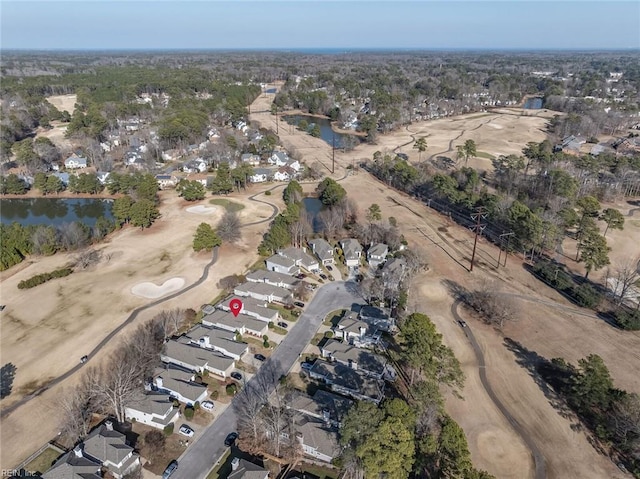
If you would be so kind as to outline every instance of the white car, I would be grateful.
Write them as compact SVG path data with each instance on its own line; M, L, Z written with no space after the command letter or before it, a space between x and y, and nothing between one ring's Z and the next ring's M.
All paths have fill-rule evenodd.
M208 411L212 411L214 408L214 403L211 401L205 401L201 403L202 410L203 409Z
M179 433L187 437L193 437L194 433L194 431L192 428L185 424L184 424L180 427L179 432Z

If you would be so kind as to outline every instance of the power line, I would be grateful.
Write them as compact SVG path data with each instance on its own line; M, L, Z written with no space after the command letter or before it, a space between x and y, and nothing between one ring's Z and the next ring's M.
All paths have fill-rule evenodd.
M471 218L476 222L472 229L475 233L474 245L470 265L470 272L472 272L474 264L478 237L482 232L486 226L486 224L482 224L482 220L486 219L486 209L482 206L476 208L476 212L471 215Z

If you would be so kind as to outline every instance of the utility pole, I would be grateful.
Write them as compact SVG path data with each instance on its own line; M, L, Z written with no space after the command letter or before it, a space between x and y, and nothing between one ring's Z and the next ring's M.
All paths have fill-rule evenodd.
M276 123L276 130L277 128L276 134L279 135L279 126L278 117L278 113L277 104L276 106L274 102L275 107Z
M504 233L500 235L499 234L500 246L500 251L498 261L498 267L501 266L501 258L502 250L503 238L507 236L507 247L505 250L505 261L503 266L506 266L506 259L508 254L510 242L510 237L514 235L514 231L509 233Z
M475 233L474 245L470 265L470 272L472 272L474 264L475 257L478 237L487 225L482 224L482 220L486 218L486 211L484 207L477 207L476 212L471 215L471 218L476 221L476 222L472 229Z

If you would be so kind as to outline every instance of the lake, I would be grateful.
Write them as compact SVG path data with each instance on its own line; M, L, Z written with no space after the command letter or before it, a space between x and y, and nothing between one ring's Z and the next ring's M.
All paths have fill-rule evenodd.
M0 207L0 221L5 224L17 222L24 226L44 224L49 225L58 225L78 221L92 227L100 216L110 219L114 218L111 211L112 205L112 200L106 199L86 199L74 198L70 199L54 198L31 198L29 199L2 199Z
M531 97L527 98L524 104L524 109L541 109L543 105L543 98L537 97Z
M334 137L335 135L335 148L343 148L343 139L347 137L352 137L357 140L356 145L360 142L360 136L341 133L337 133L332 130L331 123L329 119L302 115L286 115L282 117L287 123L297 126L301 120L307 121L309 125L309 130L315 124L320 125L320 138L330 145L333 145Z
M321 201L317 198L313 197L304 197L303 200L303 204L311 219L314 233L320 232L321 224L318 215L324 206Z

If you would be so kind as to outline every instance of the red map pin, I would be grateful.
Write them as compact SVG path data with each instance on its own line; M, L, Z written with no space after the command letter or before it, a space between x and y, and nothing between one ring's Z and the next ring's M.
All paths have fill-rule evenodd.
M236 318L242 309L243 305L243 304L241 300L236 298L230 301L230 308L232 313Z

